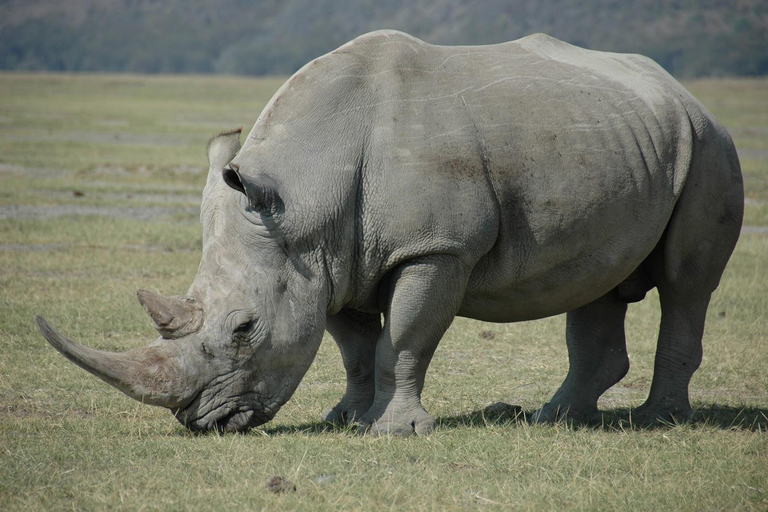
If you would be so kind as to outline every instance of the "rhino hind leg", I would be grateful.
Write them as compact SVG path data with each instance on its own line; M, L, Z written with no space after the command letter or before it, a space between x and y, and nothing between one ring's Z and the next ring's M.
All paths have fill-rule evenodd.
M336 342L340 350L346 372L346 390L341 400L335 407L323 410L323 420L338 424L350 424L367 412L374 401L375 382L374 380L376 343L382 331L381 315L362 313L347 308L327 320L326 328Z
M599 419L597 404L599 397L608 389L625 376L629 368L629 360L627 355L624 325L627 304L615 290L600 299L568 313L567 318L566 337L569 360L569 371L563 383L550 401L532 415L531 423L547 423L557 421L591 422Z
M695 151L689 175L663 238L650 257L649 271L659 292L662 313L651 390L645 403L633 412L632 420L640 424L688 419L693 414L689 401L688 385L702 358L702 339L707 308L712 294L718 285L722 274L738 239L743 215L743 184L737 156L729 138L715 126L710 126L694 143L699 150Z
M707 308L709 303L710 295L694 299L689 297L682 298L660 292L662 315L654 368L654 374L650 392L646 402L632 413L632 421L637 424L644 425L667 421L685 421L691 417L693 411L690 405L688 387L692 376L702 361L702 339Z
M384 328L376 348L376 388L374 401L370 409L359 421L361 431L376 434L405 435L430 433L436 423L421 404L421 394L427 369L438 343L456 315L460 305L470 273L466 265L453 256L441 255L432 255L413 260L399 267L392 275Z

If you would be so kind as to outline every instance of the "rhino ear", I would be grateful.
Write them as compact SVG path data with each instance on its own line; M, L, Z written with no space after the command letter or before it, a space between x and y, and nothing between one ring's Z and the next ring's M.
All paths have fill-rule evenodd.
M242 131L242 127L217 135L208 142L207 149L207 155L210 167L216 169L221 169L234 158L240 148L240 135Z
M266 216L272 216L280 212L284 209L284 204L277 190L276 184L266 176L260 176L257 178L253 178L240 173L238 164L230 163L222 169L222 175L225 183L233 189L242 193L248 198L250 208Z

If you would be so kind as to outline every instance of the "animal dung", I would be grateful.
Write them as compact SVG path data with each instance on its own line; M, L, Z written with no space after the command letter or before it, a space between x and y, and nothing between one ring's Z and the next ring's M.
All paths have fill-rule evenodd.
M267 489L271 492L278 494L288 492L296 492L296 487L294 483L287 479L284 479L282 476L276 475L270 478L267 483Z

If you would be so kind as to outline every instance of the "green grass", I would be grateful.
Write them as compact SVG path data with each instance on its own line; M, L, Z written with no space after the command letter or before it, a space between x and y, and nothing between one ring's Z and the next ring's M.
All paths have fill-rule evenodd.
M743 234L709 310L703 362L690 387L696 415L691 424L639 431L626 426L627 410L643 402L650 383L659 317L657 294L630 308L626 324L632 368L626 378L602 397L606 423L603 427L530 426L510 415L499 418L481 412L489 403L505 401L529 413L552 395L567 370L563 317L517 324L488 324L457 318L438 349L427 379L423 402L440 422L437 432L425 438L365 438L319 423L320 411L338 400L344 389L342 364L334 343L327 338L298 391L273 421L245 435L190 435L166 411L138 404L65 360L38 335L31 318L40 312L70 337L101 349L118 350L141 346L155 335L133 292L141 287L169 294L184 293L194 277L200 254L200 231L195 214L205 177L205 140L215 132L244 124L246 131L280 81L214 77L61 76L0 74L0 469L0 510L115 509L359 510L364 509L432 510L479 509L766 510L768 499L768 233ZM768 226L768 80L722 80L685 84L729 127L742 157L747 195L746 224ZM278 496L267 491L266 481L279 474L295 482L298 491ZM98 214L113 207L121 216ZM36 209L47 213L47 218L30 216Z
M768 95L765 91L768 81L762 79L740 79L702 80L685 84L694 95L707 106L731 133L739 153L745 183L746 203L744 224L749 225L768 225Z

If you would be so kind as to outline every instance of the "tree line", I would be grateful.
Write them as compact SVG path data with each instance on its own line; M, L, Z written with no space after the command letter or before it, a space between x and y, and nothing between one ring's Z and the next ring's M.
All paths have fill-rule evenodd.
M768 74L768 2L761 0L563 0L548 2L533 0L263 0L256 2L241 0L81 0L77 2L0 0L0 70L97 71L147 73L211 73L261 75L284 75L292 73L308 61L367 31L383 28L401 29L434 44L484 44L512 40L536 32L543 32L586 48L649 55L677 77Z

